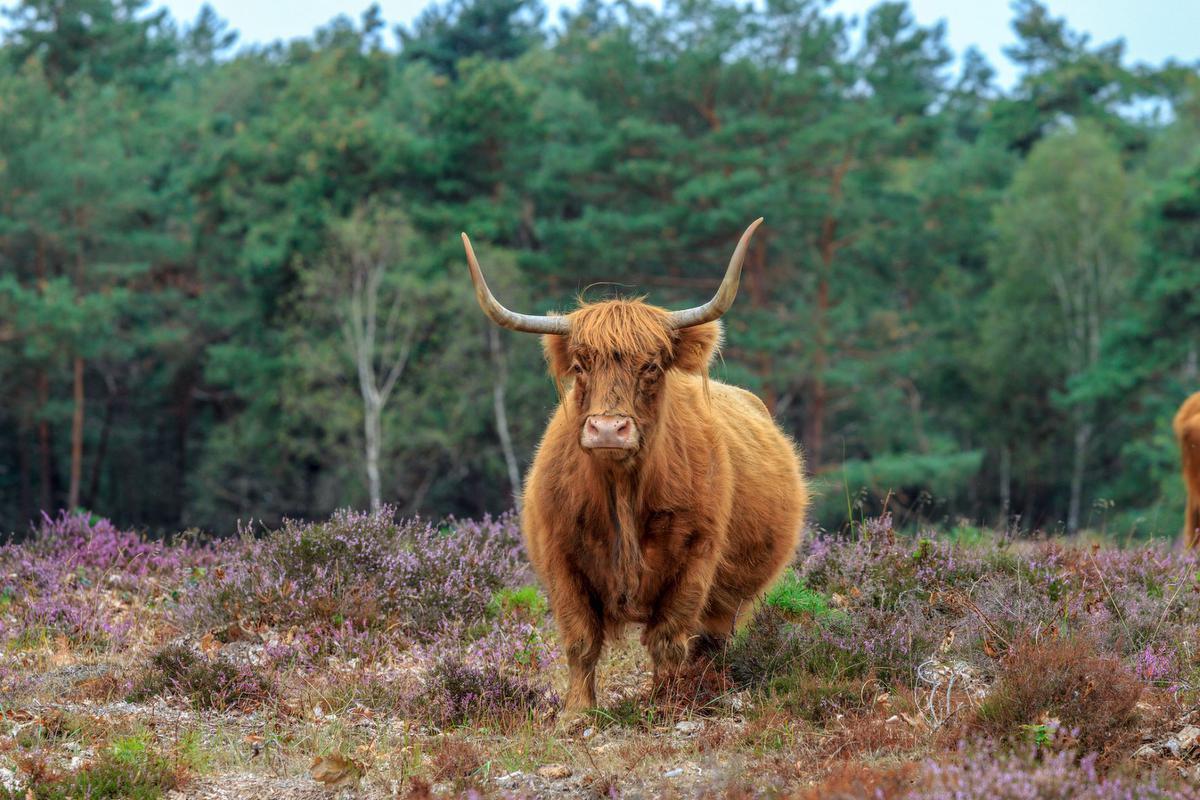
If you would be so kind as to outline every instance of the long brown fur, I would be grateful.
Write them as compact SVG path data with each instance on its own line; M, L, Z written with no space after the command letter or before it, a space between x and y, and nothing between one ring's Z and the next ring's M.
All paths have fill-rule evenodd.
M1173 427L1180 446L1183 478L1187 492L1183 540L1188 548L1196 547L1200 542L1200 391L1189 397L1182 405L1175 417Z
M798 543L808 501L800 457L792 441L778 429L762 402L749 392L708 379L709 363L722 338L719 322L671 331L666 311L635 299L585 304L570 314L570 334L543 337L549 370L562 389L562 401L551 418L526 481L522 525L530 557L548 592L569 666L568 711L595 706L595 670L604 642L629 622L646 625L642 637L660 679L684 664L697 638L723 638L790 561ZM634 418L640 445L633 455L617 458L593 453L580 446L581 428L589 414L621 414Z

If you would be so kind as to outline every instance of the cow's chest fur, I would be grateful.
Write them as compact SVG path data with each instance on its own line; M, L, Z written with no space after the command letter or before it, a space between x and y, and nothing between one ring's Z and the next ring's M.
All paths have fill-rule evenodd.
M584 509L578 517L575 562L603 607L604 616L611 621L640 623L651 622L686 564L688 553L695 537L688 522L692 516L687 509L664 509L648 504L639 508L623 496L620 487L610 489L607 506L602 509Z

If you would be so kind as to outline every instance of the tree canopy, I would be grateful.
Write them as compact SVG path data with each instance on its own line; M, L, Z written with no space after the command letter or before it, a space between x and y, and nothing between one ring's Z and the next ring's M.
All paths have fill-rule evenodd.
M830 528L886 505L903 518L1174 532L1180 495L1169 416L1200 383L1200 76L1197 64L1130 65L1120 42L1094 44L1036 0L1015 5L1017 85L1001 89L979 53L952 54L941 26L920 26L903 2L882 2L856 23L815 0L669 0L658 10L620 1L588 0L550 25L537 0L449 0L392 32L376 7L289 43L233 50L236 36L209 8L185 25L139 0L24 0L10 8L0 52L0 529L20 528L40 511L76 504L133 525L229 529L240 518L313 517L379 500L434 517L505 510L557 396L534 338L493 331L474 305L457 232L468 230L504 303L530 311L568 308L579 297L643 294L666 307L700 302L714 289L737 235L752 218L767 217L750 253L716 376L756 391L803 448L819 490L817 520ZM345 334L355 306L356 259L366 252L379 295L378 341L366 355ZM384 402L372 407L361 370L371 362L379 391L400 356L404 363Z

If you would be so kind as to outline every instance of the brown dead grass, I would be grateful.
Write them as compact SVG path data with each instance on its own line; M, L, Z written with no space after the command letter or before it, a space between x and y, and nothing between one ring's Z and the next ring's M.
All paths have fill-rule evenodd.
M1004 658L996 681L968 725L968 729L999 740L1030 739L1040 734L1040 727L1058 723L1064 738L1061 743L1084 752L1098 752L1104 764L1129 751L1139 740L1139 714L1137 707L1144 687L1116 657L1101 654L1092 640L1084 635L1071 636L1058 636L1037 641L1028 639L1018 642Z
M477 746L460 738L445 736L433 749L431 772L435 782L449 782L461 791L477 784L476 778L486 758Z
M888 768L879 769L852 762L846 762L838 766L815 785L799 791L796 795L796 800L861 800L868 797L874 800L887 800L902 796L910 791L913 785L918 766L912 763Z
M667 719L675 719L694 714L711 714L719 710L720 700L735 688L726 670L711 658L700 657L690 661L678 670L653 685L647 700L655 705Z

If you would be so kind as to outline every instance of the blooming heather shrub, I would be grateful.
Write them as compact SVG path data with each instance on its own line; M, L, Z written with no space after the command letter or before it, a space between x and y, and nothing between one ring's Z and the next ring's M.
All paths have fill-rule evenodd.
M1068 546L1052 541L1015 543L1000 537L991 544L964 546L929 535L914 537L898 535L885 517L864 522L851 538L813 537L803 543L795 566L796 580L839 613L838 618L815 619L813 624L780 625L769 616L765 627L752 622L747 635L773 641L788 640L778 646L801 653L816 653L852 670L911 686L918 667L927 660L965 663L984 678L994 675L1008 645L1043 630L1086 631L1102 651L1115 653L1142 680L1164 686L1185 688L1200 684L1200 649L1194 646L1194 632L1200 624L1200 605L1189 600L1200 587L1199 556L1160 544L1127 549Z
M162 541L151 541L135 532L119 529L108 520L83 513L69 513L64 511L54 518L44 514L42 521L30 539L18 546L28 557L49 559L58 564L60 569L95 578L101 575L114 575L133 578L176 574L182 566L204 561L205 549L181 543L172 546Z
M964 548L928 535L915 538L900 536L893 530L890 516L866 521L859 529L857 536L846 539L816 537L805 543L800 553L798 575L813 590L860 600L859 604L888 608L904 602L906 596L915 592L928 592L949 584L966 584L989 572L984 549Z
M951 763L927 761L908 792L887 797L908 800L1188 800L1197 797L1196 789L1176 779L1156 776L1129 776L1099 772L1095 754L1078 759L1073 753L1066 751L1036 758L1020 753L989 754L964 751Z
M309 632L305 639L319 647L339 647L368 633L386 630L425 642L448 625L462 626L484 619L488 603L499 588L525 583L526 573L516 521L510 516L472 521L452 520L440 527L415 519L396 522L391 507L372 513L338 511L326 522L308 523L288 521L279 529L258 540L244 535L235 556L200 587L180 610L180 620L193 629L218 628L238 620L274 626L301 626ZM366 644L365 639L346 649L357 651Z
M538 628L528 623L499 620L479 638L464 646L452 633L436 640L426 648L425 657L435 664L427 677L426 688L414 705L414 712L438 725L464 724L471 721L504 720L548 713L557 708L558 698L549 685L550 668L559 654Z
M795 569L770 595L767 604L729 646L727 662L736 681L744 685L765 685L782 677L802 673L840 679L871 675L909 685L918 665L936 651L947 629L962 622L960 613L929 601L934 592L947 585L973 581L987 570L981 555L926 538L916 541L895 535L888 518L867 522L856 539L811 538L802 546Z
M428 689L421 699L421 711L426 718L441 726L467 724L472 722L505 720L552 712L558 705L557 696L551 691L522 676L510 674L493 665L473 665L463 659L451 657L438 662L430 673Z
M1135 656L1135 675L1142 680L1151 683L1163 683L1177 673L1174 655L1166 651L1160 646L1148 645Z
M212 562L213 550L184 543L169 546L161 541L149 541L137 533L119 529L106 519L64 512L54 518L44 515L41 523L26 541L0 547L0 640L22 645L64 636L73 643L99 646L119 642L130 626L103 597L104 589L115 588L153 601L155 592L182 582L188 571Z
M469 644L466 648L467 657L472 663L492 665L504 670L513 671L529 676L537 676L553 666L558 656L558 651L545 637L542 629L528 622L515 622L511 620L500 620L482 636Z

